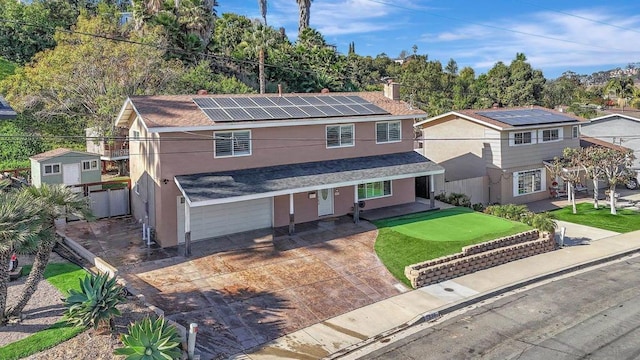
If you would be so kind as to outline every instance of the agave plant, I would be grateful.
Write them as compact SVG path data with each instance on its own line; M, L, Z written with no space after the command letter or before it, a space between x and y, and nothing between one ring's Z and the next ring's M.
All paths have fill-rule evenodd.
M67 308L64 314L65 319L70 323L76 326L92 326L95 330L99 325L108 324L114 316L120 316L120 311L115 307L120 303L124 302L125 298L124 288L116 282L115 278L110 278L109 274L105 273L87 276L80 281L80 292L72 288L69 292L69 296L64 300L64 304Z
M175 327L165 322L164 316L153 319L147 317L142 320L131 324L128 327L129 334L124 334L120 337L125 347L114 350L114 354L119 355L125 355L127 360L168 360L179 359L183 353L180 348L181 338Z

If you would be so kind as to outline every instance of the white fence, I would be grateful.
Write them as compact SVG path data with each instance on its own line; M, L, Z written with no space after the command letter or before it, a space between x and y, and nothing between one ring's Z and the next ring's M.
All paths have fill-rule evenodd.
M444 187L446 194L455 193L461 193L469 196L472 204L481 203L485 205L489 203L488 192L489 180L487 176L471 178L453 181L445 182Z
M123 188L121 189L115 189L92 191L89 194L92 213L97 218L103 218L130 214L129 201L129 188Z

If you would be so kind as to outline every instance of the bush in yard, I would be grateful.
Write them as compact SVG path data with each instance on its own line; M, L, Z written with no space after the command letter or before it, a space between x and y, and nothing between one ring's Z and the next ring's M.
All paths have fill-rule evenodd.
M455 206L471 207L471 202L470 198L466 194L458 193L451 193L447 195L446 193L435 195L435 199Z
M120 337L125 347L114 350L114 354L119 355L125 355L127 360L141 359L142 360L179 359L183 353L180 348L181 338L175 327L165 322L164 316L153 319L147 317L142 320L128 325L128 334L124 334Z
M528 212L528 208L524 205L505 204L507 205L496 205L488 206L484 211L484 213L504 218L515 221L522 221Z
M109 324L112 318L120 315L120 311L115 307L119 304L125 302L125 294L124 289L121 285L117 284L115 278L110 278L109 274L102 273L97 275L93 274L87 276L80 281L80 291L72 289L69 292L69 296L64 300L65 310L64 317L68 322L76 326L92 326L94 329L101 325Z

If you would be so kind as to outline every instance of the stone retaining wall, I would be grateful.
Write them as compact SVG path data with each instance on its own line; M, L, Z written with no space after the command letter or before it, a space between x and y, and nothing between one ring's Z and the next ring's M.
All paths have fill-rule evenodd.
M516 260L555 250L556 246L553 234L545 234L540 238L538 231L534 230L508 237L502 238L484 243L465 247L462 252L448 256L411 265L405 268L405 274L414 288L426 286Z

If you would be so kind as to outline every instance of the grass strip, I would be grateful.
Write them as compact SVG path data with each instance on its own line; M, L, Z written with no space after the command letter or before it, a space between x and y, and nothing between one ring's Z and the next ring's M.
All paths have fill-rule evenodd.
M601 206L596 210L591 202L576 204L577 213L573 214L571 205L551 212L552 216L558 220L584 225L612 231L620 233L625 233L633 231L640 230L640 213L634 210L622 209L617 210L617 215L612 215L608 207Z
M460 252L464 246L475 244L522 232L531 229L528 225L473 211L467 208L454 208L381 220L373 223L380 229L375 244L375 250L379 258L391 273L399 280L408 285L410 284L404 273L405 266Z
M6 345L0 348L0 359L12 360L22 358L47 349L70 339L76 336L85 330L85 328L70 325L63 321L59 321L48 328L35 333L25 338ZM61 292L63 296L67 296L69 289L80 289L79 279L83 278L88 274L83 269L74 264L68 263L52 263L45 268L44 278ZM32 266L23 266L23 273L28 274Z

